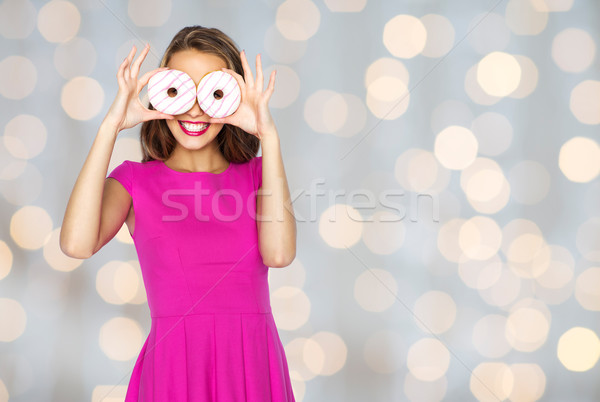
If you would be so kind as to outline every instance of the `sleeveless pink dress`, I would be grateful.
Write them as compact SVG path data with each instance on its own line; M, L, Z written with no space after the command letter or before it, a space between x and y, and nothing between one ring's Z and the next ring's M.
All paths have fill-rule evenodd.
M268 267L263 263L259 250L256 218L256 192L262 183L262 157L258 156L245 163L230 163L228 168L220 174L204 172L179 172L168 167L161 161L140 162L126 161L114 168L108 176L118 180L132 197L135 214L134 241L140 264L152 320L149 334L139 354L129 381L125 402L243 402L295 402L285 354L271 311L268 281Z

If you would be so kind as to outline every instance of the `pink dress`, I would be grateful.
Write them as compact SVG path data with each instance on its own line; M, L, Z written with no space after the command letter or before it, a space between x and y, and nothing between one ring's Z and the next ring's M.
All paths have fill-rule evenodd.
M217 174L205 172L179 172L168 167L161 161L138 162L126 161L114 168L108 176L118 180L132 196L135 219L133 238L140 264L152 320L149 334L139 354L129 381L125 402L182 402L187 401L210 402L295 402L285 354L272 314L268 282L268 267L263 263L259 250L256 218L256 192L262 182L262 157L258 156L245 163L231 163L224 172Z

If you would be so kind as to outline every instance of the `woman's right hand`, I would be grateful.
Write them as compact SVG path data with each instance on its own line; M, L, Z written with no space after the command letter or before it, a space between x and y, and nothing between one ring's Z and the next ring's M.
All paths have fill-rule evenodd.
M127 57L121 64L117 73L117 78L119 87L117 95L106 116L105 120L114 125L118 132L135 126L141 122L156 119L175 119L172 115L166 114L155 110L151 110L143 106L139 98L139 94L144 86L147 84L152 75L160 71L168 69L168 67L158 68L148 72L138 80L139 69L149 50L149 44L147 44L138 59L129 67L136 52L135 44Z

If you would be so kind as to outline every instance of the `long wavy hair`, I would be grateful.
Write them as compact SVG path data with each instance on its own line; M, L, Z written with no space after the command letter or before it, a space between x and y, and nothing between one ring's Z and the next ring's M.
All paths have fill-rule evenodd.
M187 50L196 50L218 56L227 64L227 68L234 70L244 78L244 72L238 48L232 39L217 28L210 28L197 25L183 28L176 34L167 48L158 67L165 67L176 52ZM140 136L143 157L142 162L154 160L165 160L169 158L177 143L164 118L142 122ZM256 156L261 142L257 137L246 132L236 126L225 124L215 139L222 154L230 162L245 162ZM149 110L155 110L152 105L148 104Z

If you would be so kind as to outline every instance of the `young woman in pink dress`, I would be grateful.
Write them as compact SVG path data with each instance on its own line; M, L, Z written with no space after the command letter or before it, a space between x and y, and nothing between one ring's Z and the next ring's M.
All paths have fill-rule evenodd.
M265 91L260 54L256 59L256 74L254 78L244 52L240 52L233 41L218 29L193 26L179 31L169 45L158 68L138 78L140 67L149 51L148 44L134 62L135 45L117 71L118 93L102 123L73 189L61 228L60 245L64 253L75 258L89 258L110 241L125 222L134 241L140 264L152 319L151 329L134 365L124 401L295 402L286 357L271 311L267 269L288 266L296 256L296 225L280 148L279 136L267 105L274 89L275 70L270 77ZM170 70L189 78L196 87L209 72L223 71L234 77L240 89L241 100L234 113L224 117L212 117L200 107L200 95L186 112L169 114L142 105L138 95L155 74ZM139 162L126 160L106 175L118 132L140 124L143 160ZM222 101L230 94L216 93L214 102ZM182 95L170 89L171 101ZM263 156L256 156L260 145Z

